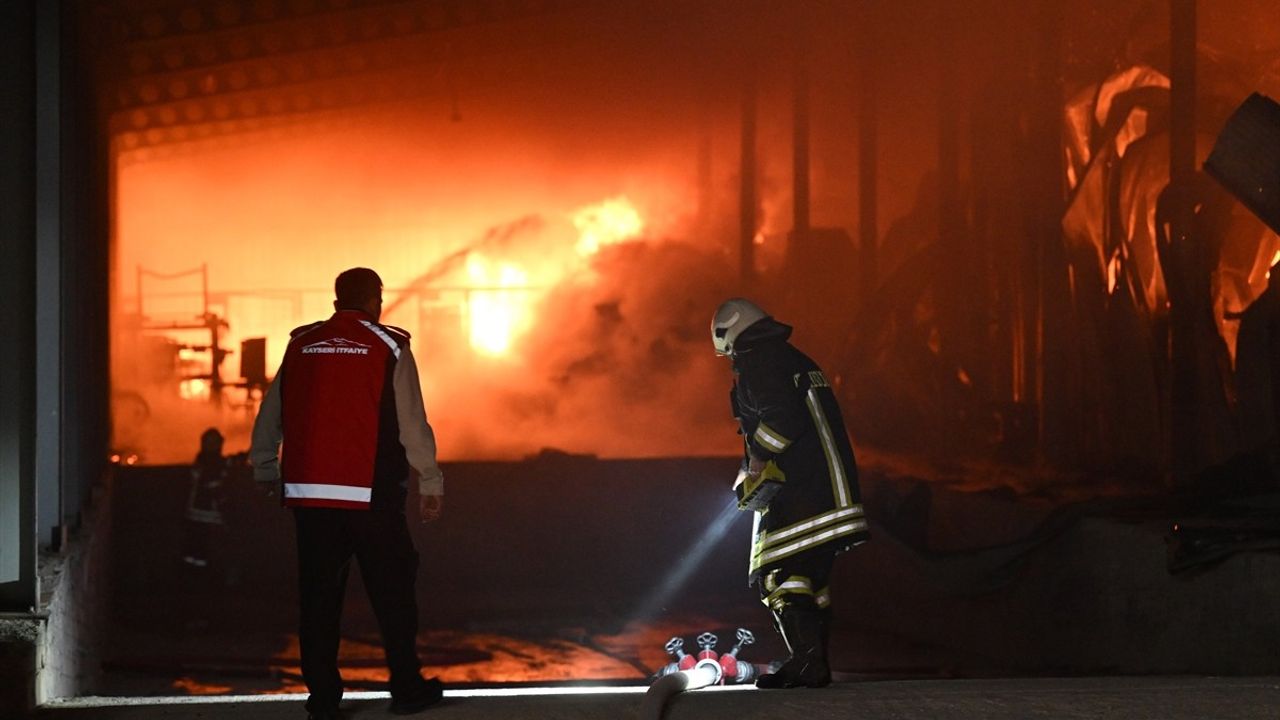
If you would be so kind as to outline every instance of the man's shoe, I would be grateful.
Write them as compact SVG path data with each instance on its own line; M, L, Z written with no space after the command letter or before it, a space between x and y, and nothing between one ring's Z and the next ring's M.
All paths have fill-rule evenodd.
M440 701L443 693L443 685L439 679L434 677L424 681L415 693L392 698L389 708L390 713L400 715L407 715L417 713Z
M308 711L308 720L342 720L343 715L336 709L332 710L318 711Z

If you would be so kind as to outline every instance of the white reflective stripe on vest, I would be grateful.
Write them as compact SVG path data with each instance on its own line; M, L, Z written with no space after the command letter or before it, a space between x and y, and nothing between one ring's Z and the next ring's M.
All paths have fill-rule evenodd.
M363 325L381 339L390 349L398 360L400 356L400 347L382 328L371 322L366 320L359 320Z
M369 502L371 498L371 488L329 484L293 483L285 483L285 497L300 499L311 499L334 500L357 502Z

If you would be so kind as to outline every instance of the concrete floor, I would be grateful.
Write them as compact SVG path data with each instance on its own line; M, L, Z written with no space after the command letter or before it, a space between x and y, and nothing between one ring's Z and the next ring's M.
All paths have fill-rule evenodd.
M1191 677L1134 678L1104 677L1100 678L1042 679L847 681L823 690L761 691L733 688L689 692L673 699L663 716L669 720L775 720L779 718L885 720L1024 720L1031 718L1075 720L1199 720L1209 717L1217 720L1274 719L1280 711L1280 678L1225 678ZM527 720L571 720L635 718L641 706L643 687L586 694L480 696L469 690L447 691L444 703L417 716L442 720L481 720L516 718ZM83 698L40 709L37 720L186 720L232 717L243 720L299 720L305 717L301 695L215 700L209 698L141 699L148 705L123 705L128 700ZM385 694L367 693L348 698L343 705L348 718L362 720L387 718Z

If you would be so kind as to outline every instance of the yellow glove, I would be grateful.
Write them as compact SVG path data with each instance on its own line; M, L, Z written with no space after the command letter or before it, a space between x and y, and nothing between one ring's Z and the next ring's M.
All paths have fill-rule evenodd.
M753 472L751 467L754 461L740 471L733 487L734 491L738 498L738 508L743 511L766 512L769 504L785 484L785 475L773 461L765 461L759 471Z

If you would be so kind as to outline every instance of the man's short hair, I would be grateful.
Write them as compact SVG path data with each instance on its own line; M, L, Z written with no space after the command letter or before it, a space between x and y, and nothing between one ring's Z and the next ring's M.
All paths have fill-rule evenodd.
M337 303L341 308L358 308L370 301L379 298L383 286L380 278L376 272L367 268L357 267L345 271L339 274L335 281L335 295Z

